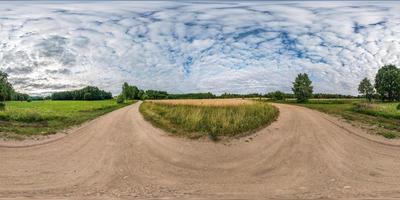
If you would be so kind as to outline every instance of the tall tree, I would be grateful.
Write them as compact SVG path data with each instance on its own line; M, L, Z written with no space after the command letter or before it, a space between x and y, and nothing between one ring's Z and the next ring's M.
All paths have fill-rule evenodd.
M298 75L293 83L293 85L292 90L297 100L297 102L304 102L308 101L309 98L311 98L313 91L312 81L309 79L307 74L305 73L303 73L298 74Z
M374 88L369 79L368 78L364 78L360 83L358 87L358 89L359 93L365 96L368 101L371 101L374 94Z
M396 100L400 100L400 69L398 68L394 65L385 65L379 69L377 75L376 73L375 82L375 88L377 92L380 96L382 100L382 101L387 100L391 101Z
M122 94L124 97L124 99L129 99L129 98L131 95L130 87L128 83L126 82L124 82L122 88Z
M13 90L12 86L8 81L8 77L7 73L0 71L0 102L3 102L10 99L13 92Z

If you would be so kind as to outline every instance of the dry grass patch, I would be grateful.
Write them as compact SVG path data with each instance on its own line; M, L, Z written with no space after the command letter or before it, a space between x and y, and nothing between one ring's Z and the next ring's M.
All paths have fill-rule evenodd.
M175 135L193 138L205 137L206 136L215 139L221 136L228 137L242 135L251 131L267 125L276 119L278 115L278 109L269 103L234 99L227 100L185 100L163 101L146 101L140 106L140 110L144 117L154 125L163 129Z

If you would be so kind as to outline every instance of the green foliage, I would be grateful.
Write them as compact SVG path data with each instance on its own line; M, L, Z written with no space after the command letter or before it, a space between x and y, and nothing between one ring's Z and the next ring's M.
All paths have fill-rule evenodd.
M351 100L319 100L311 99L310 101L304 104L297 104L309 108L319 110L319 111L343 117L345 119L366 125L368 125L370 130L374 133L382 135L387 132L391 132L396 135L400 136L400 113L396 109L397 103L367 103L360 100L355 99Z
M125 99L129 99L131 100L135 99L139 99L139 89L135 86L131 86L127 83L125 82L122 87L122 95L123 95Z
M5 109L5 105L6 107L5 102L0 102L0 111L6 110Z
M14 92L12 85L8 82L8 75L4 72L0 71L0 102L3 102L11 98L11 97Z
M397 109L397 104L395 103L373 103L375 104L369 103L355 103L353 109L357 112L366 114L374 116L378 116L387 118L400 119L400 114Z
M385 137L385 138L392 139L396 138L396 134L392 132L385 132L381 134Z
M106 113L122 107L129 104L116 104L114 100L105 100L101 101L34 101L30 102L14 101L7 102L7 110L0 112L0 135L7 133L12 133L18 136L45 135L56 133L58 131L70 126L76 125L99 116Z
M304 74L300 73L298 75L293 83L293 85L292 90L297 100L297 102L306 102L312 96L313 88L311 80L309 79L307 74L305 72Z
M359 93L363 95L371 102L372 99L374 94L374 88L369 79L368 78L364 78L360 83L358 87L358 89Z
M144 93L146 93L146 99L168 99L168 93L164 91L152 90L148 90Z
M215 95L209 92L207 93L194 93L178 94L168 94L168 98L171 99L212 99L216 97Z
M124 103L125 101L124 95L121 94L120 96L119 94L116 100L117 103L120 104Z
M278 115L278 109L264 102L256 102L252 104L248 104L232 106L211 106L179 105L172 105L149 102L145 101L140 107L140 110L144 117L155 125L168 131L174 134L191 138L196 138L206 136L211 137L216 139L220 136L236 136L268 124L275 120Z
M25 101L30 102L33 100L30 98L29 98Z
M398 68L394 65L385 65L379 69L377 75L376 73L375 82L375 88L377 92L380 96L382 100L387 100L391 101L396 100L400 100L400 69Z
M224 98L222 99L227 98L258 98L256 97L260 98L264 96L261 94L256 93L244 94L240 94L228 93L224 93L219 96L212 95L216 97L214 98Z
M96 87L91 86L87 86L87 87L77 90L70 91L58 92L52 94L51 97L52 100L103 100L112 99L112 94L109 92L107 92Z
M273 100L279 100L277 101L284 100L285 100L285 94L283 92L279 91L276 91L271 94Z
M397 110L400 110L400 102L397 106Z

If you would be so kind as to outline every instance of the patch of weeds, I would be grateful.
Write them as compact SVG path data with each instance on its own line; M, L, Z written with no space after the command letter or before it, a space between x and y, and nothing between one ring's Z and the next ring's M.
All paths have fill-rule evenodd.
M382 133L383 136L388 139L392 139L396 138L396 134L392 132L386 132Z
M213 141L218 141L219 140L218 135L216 132L212 132L208 133L208 138Z

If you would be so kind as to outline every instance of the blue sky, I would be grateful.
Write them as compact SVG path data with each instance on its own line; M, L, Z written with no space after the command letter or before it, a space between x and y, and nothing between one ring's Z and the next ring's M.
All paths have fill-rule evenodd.
M31 94L40 94L69 89L75 89L88 85L95 85L118 94L122 83L126 81L141 88L165 90L172 93L211 91L218 94L223 92L240 93L258 92L263 93L276 90L290 91L291 83L298 73L309 73L316 92L357 94L357 86L360 80L365 77L373 78L379 67L385 64L399 64L400 38L400 2L341 2L337 1L323 2L310 1L300 2L239 2L172 2L166 1L148 2L44 2L37 2L0 2L0 69L7 72L16 89Z

